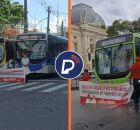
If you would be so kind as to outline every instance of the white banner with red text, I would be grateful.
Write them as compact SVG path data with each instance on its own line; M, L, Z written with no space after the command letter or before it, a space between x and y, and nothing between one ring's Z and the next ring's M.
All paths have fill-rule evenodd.
M132 95L134 88L133 90L133 86L128 83L118 84L102 84L96 83L85 81L79 81L80 98L80 102L83 104L88 103L92 103L109 104L119 104L119 105L123 104L127 104L129 102Z
M12 69L0 69L0 82L19 82L17 83L21 82L19 83L25 83L25 79L26 75L25 77L26 73L26 69L24 68L16 68Z

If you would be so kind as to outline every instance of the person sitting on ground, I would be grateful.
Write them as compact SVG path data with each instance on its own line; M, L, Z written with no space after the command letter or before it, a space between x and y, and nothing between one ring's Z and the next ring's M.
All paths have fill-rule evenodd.
M84 81L89 81L91 79L90 74L89 74L87 69L85 69L83 75L82 73L81 80Z

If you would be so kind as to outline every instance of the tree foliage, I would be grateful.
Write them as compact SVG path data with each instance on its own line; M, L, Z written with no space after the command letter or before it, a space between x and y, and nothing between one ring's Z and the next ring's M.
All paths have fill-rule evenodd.
M13 28L14 29L10 28L12 29L6 29L4 32L4 37L8 38L13 39L15 38L17 34L17 30Z
M111 26L108 26L107 32L108 36L113 36L123 34L136 32L140 32L140 18L137 20L132 21L124 20L120 20L122 19L116 20L115 20Z
M23 6L19 4L10 3L10 1L8 0L0 0L0 24L15 24L23 21L23 15L24 13Z

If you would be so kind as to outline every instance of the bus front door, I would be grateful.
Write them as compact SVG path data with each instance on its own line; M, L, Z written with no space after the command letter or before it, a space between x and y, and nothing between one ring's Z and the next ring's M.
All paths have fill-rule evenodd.
M14 41L6 41L6 45L5 43L6 47L6 58L7 64L7 68L14 68L14 61L15 57L14 48L15 44Z

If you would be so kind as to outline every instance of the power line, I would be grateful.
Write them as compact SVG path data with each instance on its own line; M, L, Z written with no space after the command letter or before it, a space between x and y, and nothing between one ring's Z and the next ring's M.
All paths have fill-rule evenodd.
M56 23L57 28L57 32L59 35L59 17L60 15L58 14L65 15L69 15L64 12L59 12L59 0L58 0L57 5L57 11L45 1L43 0L40 1L40 2L36 0L36 2L44 8L45 8L46 11L48 15L47 19L48 17L47 22L47 31L49 34L50 28L49 30L50 22L50 14L52 14L56 16L57 18L57 25Z
M56 16L57 15L57 11L51 6L47 4L47 2L43 0L40 2L37 0L36 1L37 3L42 6L46 6L46 7L50 6L51 10L51 13ZM68 15L68 13L64 12L59 12L59 14Z

